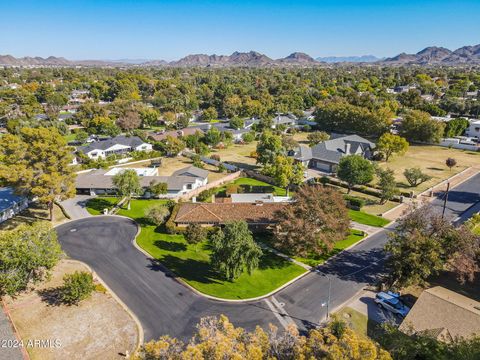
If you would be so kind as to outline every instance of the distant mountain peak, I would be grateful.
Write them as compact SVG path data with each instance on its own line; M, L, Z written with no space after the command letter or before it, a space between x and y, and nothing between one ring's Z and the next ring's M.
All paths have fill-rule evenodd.
M396 56L388 58L381 62L385 64L402 65L409 65L413 64L418 65L446 65L475 64L480 64L480 44L473 46L465 46L454 51L452 51L444 47L432 46L427 47L415 54L410 54L402 53Z
M317 61L329 63L363 63L374 62L382 59L380 59L373 55L363 55L361 56L336 56L320 57L316 58Z

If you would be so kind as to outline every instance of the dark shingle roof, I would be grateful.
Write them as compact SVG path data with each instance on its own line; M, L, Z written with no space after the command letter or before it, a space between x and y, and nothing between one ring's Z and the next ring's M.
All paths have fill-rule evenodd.
M338 164L342 156L358 153L357 152L360 147L362 153L370 148L371 149L375 148L375 144L357 135L350 135L325 141L318 144L309 149L305 146L301 146L295 150L295 154L294 155L295 159L303 161L313 159L325 161ZM350 145L350 150L347 155L346 151L346 144Z
M105 150L117 144L128 146L134 148L144 143L143 140L136 136L131 136L129 137L120 135L122 136L118 136L104 140L96 141L82 147L77 148L82 152L87 153L93 150Z

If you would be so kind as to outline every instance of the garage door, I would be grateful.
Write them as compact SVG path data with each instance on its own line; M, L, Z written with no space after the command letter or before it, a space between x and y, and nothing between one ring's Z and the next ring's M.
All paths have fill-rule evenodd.
M318 162L319 161L315 162L315 168L322 171L330 172L330 164L326 163Z

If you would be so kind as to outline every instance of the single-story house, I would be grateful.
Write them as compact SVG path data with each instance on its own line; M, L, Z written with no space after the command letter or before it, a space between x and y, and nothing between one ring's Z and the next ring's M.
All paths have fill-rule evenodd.
M440 341L449 342L458 337L469 338L475 334L480 336L480 302L474 300L460 294L439 286L424 290L418 299L399 327L400 330L408 334L415 333L430 335Z
M456 136L458 137L450 138L444 138L440 141L439 145L445 147L449 147L457 149L467 150L474 151L479 151L480 149L480 145L477 141L478 139L461 136Z
M128 153L134 151L143 151L147 152L153 149L152 145L143 141L142 139L136 136L117 136L115 137L92 142L85 146L79 147L76 149L92 159L103 159L110 155L116 155Z
M2 187L0 190L0 223L5 221L10 218L14 216L25 209L28 208L29 204L28 198L20 195L15 194L14 189L9 187Z
M466 130L465 134L469 137L474 137L480 139L480 120L471 119L469 127Z
M293 157L295 161L301 162L307 167L327 172L335 172L340 160L343 156L356 154L368 159L372 157L375 144L357 135L348 135L325 141L318 144L312 147L302 145L295 149L290 151L288 155Z
M190 224L199 224L203 226L210 226L221 225L233 221L246 221L252 227L263 227L271 225L275 223L274 213L286 206L286 203L185 203L181 205L175 219L176 226L184 227Z
M195 126L189 129L200 129L204 132L208 132L209 129L213 127L217 128L221 132L228 132L232 133L233 139L235 142L239 142L243 140L243 135L251 131L253 125L258 122L258 120L252 119L248 119L244 121L244 125L241 129L236 129L231 127L229 121L221 121L216 123L210 124L209 123Z
M280 126L284 126L287 128L293 127L297 125L297 119L294 115L290 114L286 115L278 115L273 119L272 126L273 129L277 129Z
M205 132L200 128L198 128L189 127L179 130L163 131L155 132L151 132L148 134L148 138L154 141L161 141L166 140L168 136L175 138L188 136L189 135L194 135L197 131L202 134Z
M139 176L141 186L145 189L144 196L149 196L148 189L152 183L167 183L167 194L161 196L167 198L174 198L185 194L207 184L209 171L204 170L191 166L177 171L170 176L157 176L158 168L133 168ZM113 176L127 168L113 168L108 171L101 169L78 174L76 180L76 185L77 193L82 194L98 195L107 194L115 194L116 190L112 180Z

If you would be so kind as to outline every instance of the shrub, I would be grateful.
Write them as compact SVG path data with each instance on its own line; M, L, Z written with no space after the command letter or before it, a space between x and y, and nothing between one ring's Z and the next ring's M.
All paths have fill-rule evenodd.
M240 193L241 191L241 187L239 185L235 184L227 184L226 187L226 195L229 196L232 194Z
M431 176L428 175L423 173L418 167L413 167L415 168L409 168L404 170L404 175L411 187L414 187L419 185L422 183L431 179Z
M218 166L218 171L222 173L227 172L227 170L226 166L222 163L221 162Z
M361 198L349 195L344 195L344 198L347 203L347 207L356 210L361 210L362 207L365 206L365 200Z
M170 234L175 234L182 231L176 226L176 225L174 221L178 212L180 207L179 204L175 204L171 212L170 217L166 223L165 224L166 232Z
M70 305L77 304L81 301L89 297L95 289L95 285L93 281L93 277L91 273L85 272L80 272L76 271L75 273L65 275L63 279L64 283L60 290L60 297L61 301L65 303Z
M158 226L164 223L167 217L169 216L170 212L167 206L166 206L158 204L150 207L145 210L145 216L148 220L151 223L157 226Z
M216 194L218 192L218 188L211 188L206 190L205 190L200 193L197 198L198 198L198 200L202 202L206 201L211 198L211 196Z
M197 224L189 224L186 229L184 235L187 242L187 243L196 245L196 251L199 243L205 240L207 236L207 230L202 227L201 225Z

